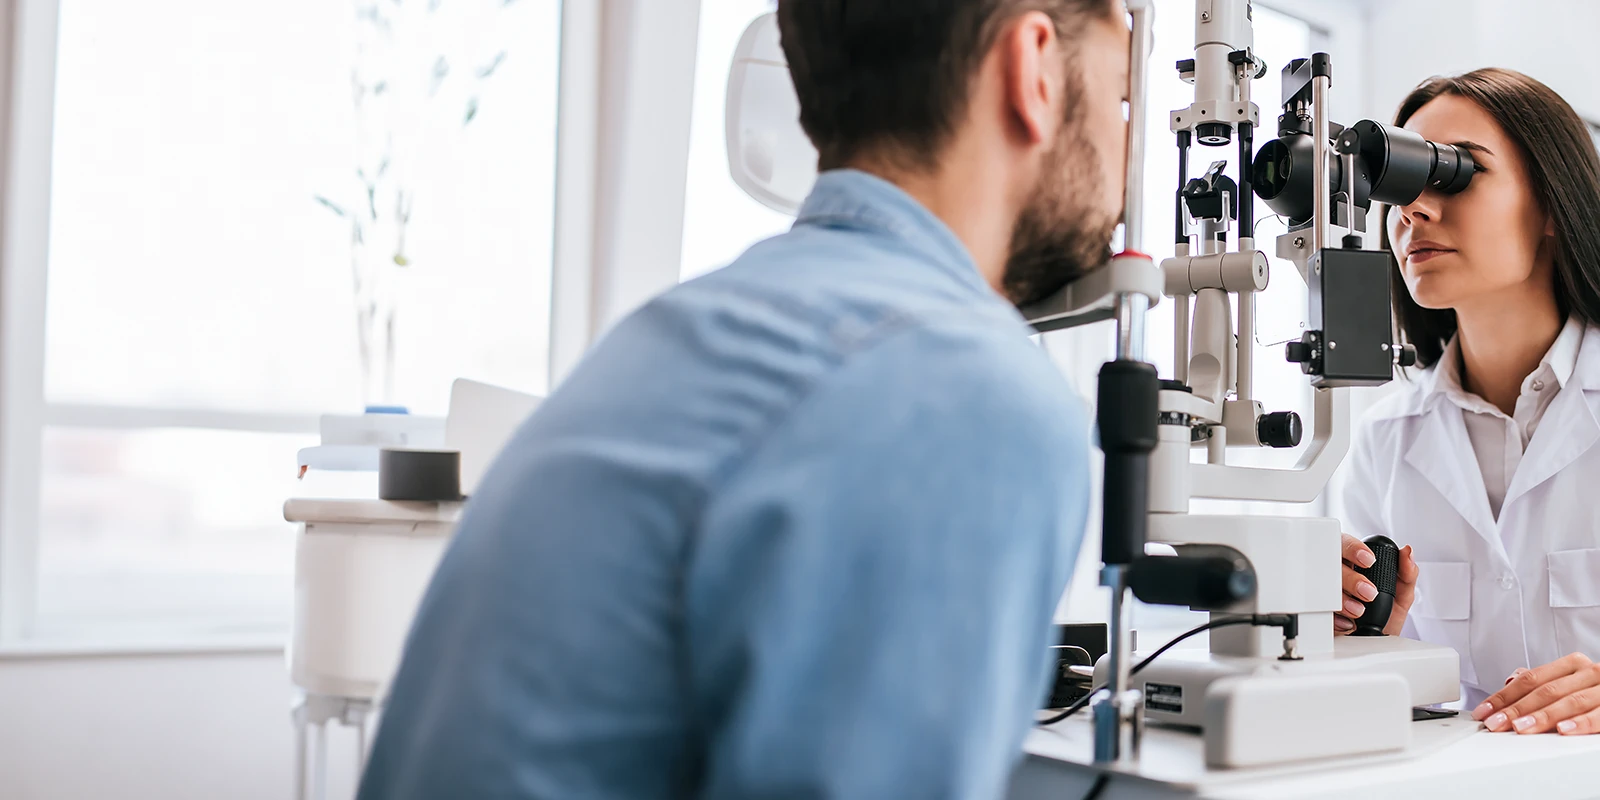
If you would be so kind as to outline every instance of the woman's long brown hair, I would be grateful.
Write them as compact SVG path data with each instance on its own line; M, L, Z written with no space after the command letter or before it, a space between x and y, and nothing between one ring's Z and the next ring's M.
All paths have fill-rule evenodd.
M1394 121L1400 127L1431 100L1447 94L1471 100L1490 115L1522 153L1534 195L1553 220L1555 233L1554 264L1557 302L1562 313L1588 324L1600 323L1600 157L1588 126L1563 98L1546 85L1519 72L1491 67L1452 77L1436 77L1422 83L1402 102ZM1391 282L1396 333L1400 340L1414 345L1422 368L1436 364L1458 325L1453 309L1425 309L1412 300L1398 261L1392 261ZM1384 250L1391 250L1387 227L1388 208L1384 208L1380 233Z

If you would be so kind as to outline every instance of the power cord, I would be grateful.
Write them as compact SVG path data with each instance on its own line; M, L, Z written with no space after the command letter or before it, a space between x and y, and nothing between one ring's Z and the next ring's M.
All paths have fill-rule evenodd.
M1130 676L1138 673L1159 657L1180 643L1201 633L1223 627L1245 625L1283 627L1287 638L1293 639L1297 636L1298 618L1293 615L1269 614L1222 618L1209 621L1172 639L1135 665L1130 672ZM1039 726L1049 726L1064 720L1083 708L1095 694L1107 687L1102 685L1095 687L1058 714L1035 724Z
M1089 790L1081 800L1097 800L1104 792L1110 781L1110 775L1106 773L1101 773Z

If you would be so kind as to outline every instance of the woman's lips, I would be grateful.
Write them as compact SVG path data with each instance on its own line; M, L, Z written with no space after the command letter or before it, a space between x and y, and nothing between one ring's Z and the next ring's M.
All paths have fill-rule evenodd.
M1430 249L1422 249L1412 252L1408 258L1408 264L1413 265L1421 264L1441 256L1451 254L1456 252L1455 250L1443 249Z

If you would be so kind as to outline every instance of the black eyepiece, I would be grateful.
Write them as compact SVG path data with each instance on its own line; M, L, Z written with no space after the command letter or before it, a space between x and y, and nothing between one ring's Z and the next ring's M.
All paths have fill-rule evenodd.
M1477 169L1471 151L1462 146L1431 142L1411 131L1367 120L1358 123L1343 134L1358 136L1357 206L1364 209L1373 201L1402 206L1412 203L1427 189L1453 195L1467 189ZM1309 219L1314 206L1313 149L1311 136L1292 130L1279 139L1267 141L1256 155L1252 168L1253 191L1272 209L1298 223ZM1342 191L1348 184L1342 159L1331 156L1328 171L1330 185L1326 191Z
M1360 137L1361 161L1371 172L1372 200L1395 205L1406 205L1415 201L1427 188L1453 195L1466 189L1475 171L1475 163L1470 152L1459 146L1434 143L1411 131L1366 120L1354 126Z

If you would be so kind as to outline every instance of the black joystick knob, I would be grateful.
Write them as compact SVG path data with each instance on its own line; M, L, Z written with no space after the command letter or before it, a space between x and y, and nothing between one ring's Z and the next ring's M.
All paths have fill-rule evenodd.
M1373 565L1366 568L1356 568L1357 572L1368 579L1377 589L1377 597L1366 604L1366 612L1355 622L1356 626L1352 636L1382 636L1392 611L1398 579L1400 548L1388 537L1378 535L1366 539L1365 543L1375 557Z
M1417 362L1418 358L1415 346L1410 344L1403 344L1397 348L1397 354L1396 363L1401 367L1413 367Z
M1274 448L1293 448L1298 446L1302 441L1303 426L1300 418L1296 412L1276 412L1263 415L1258 421L1258 437L1262 444Z

